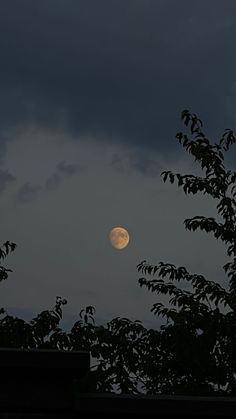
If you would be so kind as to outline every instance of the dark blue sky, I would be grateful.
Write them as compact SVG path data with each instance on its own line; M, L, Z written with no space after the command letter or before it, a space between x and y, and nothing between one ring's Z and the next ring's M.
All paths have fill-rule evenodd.
M180 112L186 108L198 114L204 122L205 132L217 142L226 127L236 128L236 58L235 50L236 26L236 1L134 0L44 0L36 2L28 0L1 0L0 7L0 181L2 217L2 241L9 239L17 242L19 248L9 261L14 268L14 272L8 282L2 285L2 305L12 307L18 314L51 307L57 294L68 299L67 318L85 305L95 304L101 319L123 314L152 322L149 307L155 298L139 288L135 266L144 258L154 263L160 260L190 265L200 273L216 274L215 253L224 260L223 247L200 235L192 236L184 231L183 219L204 210L210 214L214 207L212 201L201 198L188 199L175 189L161 183L159 175L161 170L190 171L195 168L191 160L181 149L173 136L181 129ZM123 225L129 229L131 236L130 246L120 253L111 248L107 238L110 228L116 225ZM228 157L233 166L235 153Z

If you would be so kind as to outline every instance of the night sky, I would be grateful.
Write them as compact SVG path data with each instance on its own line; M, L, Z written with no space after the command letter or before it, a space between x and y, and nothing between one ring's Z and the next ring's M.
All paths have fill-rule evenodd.
M160 177L161 170L185 173L201 173L191 157L181 148L174 135L184 128L180 119L181 110L188 109L203 120L204 131L210 140L219 141L225 128L236 128L236 2L213 0L196 1L188 0L0 0L0 186L1 242L8 240L18 243L17 249L8 259L6 265L14 270L7 281L1 283L0 304L10 313L29 320L40 311L53 307L57 295L67 299L68 303L64 310L64 327L69 327L78 318L79 310L88 305L95 305L97 322L105 322L119 316L142 320L145 325L155 327L159 322L149 310L160 298L139 287L136 265L144 259L153 264L162 261L184 266L191 271L226 284L222 266L226 260L225 246L203 232L191 233L184 230L183 219L196 215L215 216L215 202L204 195L187 196L174 185L164 184ZM126 227L130 234L130 244L123 250L114 250L109 241L109 232L116 225ZM230 151L227 164L234 170L235 151Z

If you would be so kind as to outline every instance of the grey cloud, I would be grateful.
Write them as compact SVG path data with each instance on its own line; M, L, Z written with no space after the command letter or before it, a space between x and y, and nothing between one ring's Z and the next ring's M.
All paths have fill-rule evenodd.
M160 176L160 163L156 159L151 157L149 153L142 151L131 153L114 153L112 158L111 165L116 169L124 173L128 173L131 171L135 170L139 172L145 176Z
M62 162L58 163L57 167L56 167L59 172L65 176L72 176L76 174L81 168L82 167L78 164L69 164L64 161L60 161Z
M45 185L46 189L50 190L54 190L61 184L62 180L61 176L58 175L58 173L54 173L47 179Z
M81 170L83 169L81 165L79 164L67 163L64 161L62 161L57 164L56 168L56 172L49 176L45 183L45 186L47 190L53 190L57 189L62 182L64 178L73 176Z
M138 153L138 154L131 156L130 162L131 166L141 173L146 176L156 176L160 174L160 166L158 162L153 159L148 155L146 155L143 153Z
M129 165L127 168L127 161L125 161L124 156L122 154L118 153L114 153L112 157L111 164L112 166L118 170L123 173L125 172L129 169Z
M8 170L1 170L0 168L0 192L4 191L7 188L8 184L9 184L16 180L16 177L11 174Z
M218 127L231 126L234 121L225 103L235 79L236 62L234 40L236 36L236 4L234 0L229 0L226 4L218 0L214 0L214 8L211 1L197 2L192 0L177 2L170 0L160 1L112 0L49 0L45 2L33 2L29 0L8 0L0 4L1 93L0 106L0 126L9 127L22 122L35 122L53 127L63 126L77 137L86 134L109 141L120 141L148 148L174 148L174 142L166 141L175 134L172 127L178 125L180 111L186 107L195 112L212 127L213 133L218 133Z
M18 202L23 203L27 203L32 201L38 198L38 196L42 188L40 185L32 185L28 183L26 183L22 185L17 192L16 199L17 197Z

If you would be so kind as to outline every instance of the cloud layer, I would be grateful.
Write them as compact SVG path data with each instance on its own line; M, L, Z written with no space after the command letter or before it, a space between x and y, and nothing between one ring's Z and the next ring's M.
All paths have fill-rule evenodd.
M41 125L68 130L78 137L85 134L104 141L121 141L143 147L162 149L175 148L168 140L174 133L172 126L177 126L180 111L188 106L206 121L214 134L223 126L236 122L232 109L235 105L235 76L236 64L234 40L236 36L236 3L230 0L225 4L218 0L204 3L184 0L177 2L170 0L131 0L127 2L116 0L79 0L53 0L34 2L27 0L9 0L1 2L0 9L1 88L0 109L0 127L5 128L31 121Z

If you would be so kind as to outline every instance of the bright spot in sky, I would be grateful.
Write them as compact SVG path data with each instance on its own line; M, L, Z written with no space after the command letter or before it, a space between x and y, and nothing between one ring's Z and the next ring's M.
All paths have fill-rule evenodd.
M113 247L120 250L125 248L129 244L129 240L130 240L128 231L125 228L121 227L116 227L112 229L109 235L110 240Z

